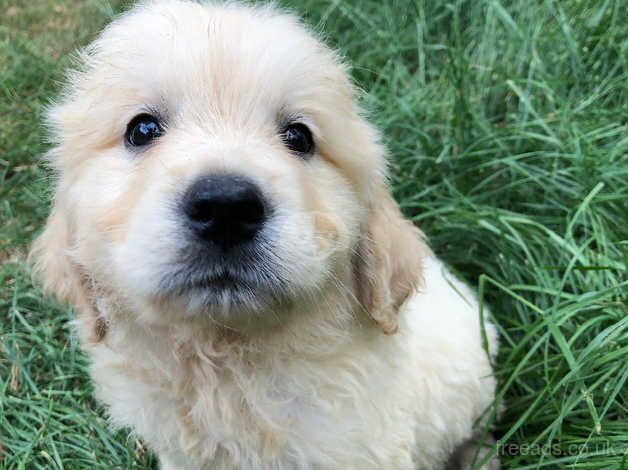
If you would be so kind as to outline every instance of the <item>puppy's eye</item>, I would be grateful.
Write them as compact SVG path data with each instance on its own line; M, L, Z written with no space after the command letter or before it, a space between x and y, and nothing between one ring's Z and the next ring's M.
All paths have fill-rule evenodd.
M311 153L314 147L313 137L308 127L301 123L295 123L287 126L282 133L281 136L284 143L291 151L301 154L307 154Z
M163 130L157 118L149 114L141 114L134 117L128 124L125 136L127 143L134 147L141 147L149 144L163 134Z

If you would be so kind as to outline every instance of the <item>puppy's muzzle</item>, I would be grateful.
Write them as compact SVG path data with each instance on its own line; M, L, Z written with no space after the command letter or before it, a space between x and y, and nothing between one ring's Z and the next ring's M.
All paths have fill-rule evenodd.
M206 243L212 244L222 250L227 251L254 239L256 234L261 230L267 217L267 204L258 186L242 176L229 174L215 174L202 177L196 180L184 194L182 207L186 221L196 236Z

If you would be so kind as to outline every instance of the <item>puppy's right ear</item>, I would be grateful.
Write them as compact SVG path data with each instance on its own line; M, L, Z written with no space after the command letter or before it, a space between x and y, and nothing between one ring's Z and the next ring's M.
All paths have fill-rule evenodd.
M54 295L60 301L70 305L75 309L79 322L87 334L85 339L94 342L101 340L105 333L105 325L96 313L90 294L89 281L86 276L82 275L80 268L71 258L69 254L70 246L70 226L67 211L56 202L48 218L43 232L34 242L28 257L34 276L42 282L44 291L48 294Z
M66 215L55 205L47 220L44 230L32 245L29 257L29 263L33 270L34 275L41 281L45 292L55 296L62 302L75 305L82 293L80 277L78 271L69 258L67 252L69 248L69 229Z

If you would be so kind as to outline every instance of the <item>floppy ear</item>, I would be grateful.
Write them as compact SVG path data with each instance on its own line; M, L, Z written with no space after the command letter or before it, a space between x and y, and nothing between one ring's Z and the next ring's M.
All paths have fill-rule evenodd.
M80 324L84 329L86 340L92 342L97 342L103 338L106 330L106 326L103 319L98 315L91 297L88 277L82 274L80 268L71 258L68 253L70 246L70 229L66 211L56 203L42 233L33 243L29 257L29 263L32 267L34 275L42 281L45 292L53 295L60 301L71 305L75 310Z
M411 222L404 218L388 190L383 185L375 192L371 205L366 235L358 248L355 265L358 295L362 305L387 335L397 332L397 312L407 298L418 289L422 281L422 259L430 251L423 239L423 234Z

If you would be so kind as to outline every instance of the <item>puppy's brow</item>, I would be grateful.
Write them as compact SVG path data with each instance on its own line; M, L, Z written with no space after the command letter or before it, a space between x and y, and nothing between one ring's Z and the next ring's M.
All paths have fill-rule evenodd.
M167 127L168 122L167 115L167 111L165 106L146 105L141 108L140 114L142 112L151 115L158 119L160 123L164 128Z
M300 112L283 110L278 113L277 123L280 130L286 127L291 124L300 123L307 124L311 126L313 124L311 119L307 117L305 113Z
M299 122L304 118L303 114L298 112L290 111L284 108L279 111L277 119L278 125L282 128L292 123Z

